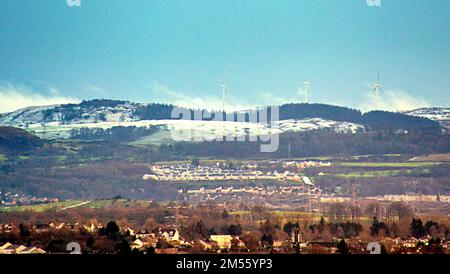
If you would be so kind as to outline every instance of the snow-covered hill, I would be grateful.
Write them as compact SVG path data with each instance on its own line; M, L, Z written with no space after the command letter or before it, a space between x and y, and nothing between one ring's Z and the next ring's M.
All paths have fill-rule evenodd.
M173 132L184 141L193 141L197 138L212 140L221 136L232 136L236 137L248 135L263 135L290 132L298 132L319 129L331 129L337 132L346 132L353 133L364 129L363 125L345 122L339 122L317 118L312 119L294 120L287 120L279 121L275 127L271 128L261 124L241 122L202 121L178 120L147 120L114 122L102 122L63 124L56 122L52 122L44 124L29 124L27 129L41 137L48 139L63 139L70 138L72 130L78 130L83 128L96 129L108 129L119 126L126 127L156 127L162 132L166 132L165 137L169 136Z
M439 122L442 126L450 130L450 108L429 107L431 108L422 108L410 111L404 113L408 115L422 117Z
M112 100L91 100L77 104L57 105L38 107L31 107L0 115L0 126L10 126L25 129L47 139L63 139L72 137L74 132L87 128L95 132L97 128L105 130L120 126L125 127L147 128L156 129L153 138L158 140L169 137L175 132L197 136L202 136L202 139L214 139L221 136L263 135L272 133L298 132L321 129L329 129L338 132L349 132L353 133L365 130L365 126L373 126L371 117L359 116L347 109L335 109L339 107L320 105L286 105L291 108L279 108L284 112L279 115L285 119L278 122L277 128L269 128L265 125L240 122L170 120L170 114L173 106L156 104L149 105ZM424 108L403 113L408 115L422 117L437 121L445 128L450 129L450 108ZM395 113L368 113L373 116L378 115L374 121L385 119L395 123L391 117ZM401 128L406 125L410 126L423 121L410 121L404 122L404 117L400 117L394 126ZM330 113L342 113L334 121ZM308 119L308 112L312 117ZM359 119L361 123L355 122Z
M61 139L70 138L75 131L86 128L93 130L100 129L104 130L120 126L125 127L150 128L159 129L156 135L149 139L160 139L160 135L166 139L171 136L174 131L179 137L185 135L182 139L189 141L192 136L200 136L204 139L212 140L221 136L232 136L237 137L247 135L262 135L289 132L296 132L320 129L330 129L340 132L354 132L364 130L364 126L355 123L335 121L321 118L291 119L279 121L274 129L264 125L244 122L198 121L174 120L168 119L167 106L155 105L148 109L146 105L112 100L95 100L83 102L79 104L57 105L38 107L31 107L0 115L0 125L22 128L34 133L43 138L50 139ZM159 113L159 117L167 117L158 119L146 119L142 117L152 117L152 112Z
M22 128L25 128L31 125L38 124L54 124L66 125L81 124L103 122L117 122L136 121L137 119L135 113L140 104L137 104L117 101L118 103L93 106L85 103L79 104L55 105L47 106L31 107L20 109L10 113L0 114L0 125L5 125Z

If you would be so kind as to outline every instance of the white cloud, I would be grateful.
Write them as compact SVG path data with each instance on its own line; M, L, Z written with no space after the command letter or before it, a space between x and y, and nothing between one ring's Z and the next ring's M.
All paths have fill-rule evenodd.
M159 83L155 81L151 87L152 91L156 94L154 102L168 103L188 108L198 108L210 110L222 110L222 99L221 94L219 89L215 92L220 96L206 96L194 97L171 89L166 86ZM231 96L229 91L226 97L226 103L225 108L229 111L242 110L249 109L254 106L238 99L237 100L235 96Z
M220 86L214 93L218 95L194 97L182 92L175 91L156 81L154 81L151 88L155 95L154 102L166 103L189 108L200 108L210 110L222 110L222 100ZM276 105L280 105L293 102L293 101L276 95L270 92L260 92L258 97L254 97L251 103L240 99L236 96L236 92L233 93L233 89L229 89L226 98L226 105L225 107L227 111L231 111L246 110L263 106Z
M281 105L289 103L293 103L296 101L294 100L288 100L288 99L277 96L272 93L268 92L263 92L261 95L260 101L261 101L263 105L267 106L268 105Z
M53 88L49 89L49 95L45 95L41 93L31 89L24 87L16 87L10 84L0 85L0 113L10 112L19 109L31 106L41 106L58 104L75 103L79 102L79 100L74 98L67 97L60 95L58 90Z
M414 97L406 92L402 90L387 90L384 92L379 94L379 103L378 110L393 111L395 112L400 111L404 111L427 107L431 105L425 98L419 97ZM360 109L365 112L378 109L377 108L375 92L367 91L364 102L359 105Z

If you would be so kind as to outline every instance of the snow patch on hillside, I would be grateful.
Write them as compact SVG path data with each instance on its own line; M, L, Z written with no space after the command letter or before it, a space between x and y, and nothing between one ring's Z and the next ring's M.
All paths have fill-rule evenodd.
M34 124L28 125L27 129L44 138L49 139L70 138L72 129L78 130L82 128L97 129L102 129L104 130L119 126L124 127L156 127L163 131L173 132L187 141L193 141L190 137L194 137L210 140L216 139L221 136L230 136L237 137L249 135L254 136L273 134L278 134L288 132L299 132L326 128L341 132L354 133L365 129L362 125L345 122L340 122L316 118L311 119L295 120L285 120L279 121L277 126L271 128L262 124L240 122L220 121L172 120L146 120L134 121L112 122L81 123L68 125L55 122L48 123L44 125L40 124Z
M432 108L422 108L410 111L404 112L404 113L408 115L421 117L430 119L438 122L444 127L450 130L450 108L449 108L430 107Z

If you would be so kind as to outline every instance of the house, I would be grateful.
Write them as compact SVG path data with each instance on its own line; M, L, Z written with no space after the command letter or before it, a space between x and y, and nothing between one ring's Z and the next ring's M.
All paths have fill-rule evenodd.
M47 253L43 250L39 248L35 247L25 247L25 249L23 249L18 253L16 254L45 254Z
M86 232L92 233L97 231L95 225L91 223L90 226L86 225L83 224L82 227Z
M417 245L419 241L416 238L412 237L412 238L407 240L403 242L403 247L410 248L415 248Z
M48 232L50 229L50 228L49 224L36 224L34 227L35 232L38 233Z
M8 242L1 246L0 247L0 254L43 254L47 253L43 250L39 248L33 247L28 247L21 245L14 245Z
M159 233L159 236L166 239L168 243L169 242L179 242L180 240L180 235L178 229L172 230L164 230L164 231L160 229L158 235Z
M230 235L211 235L210 238L213 241L217 243L220 249L230 249L232 245L232 243L233 237Z
M55 223L51 223L50 222L49 227L54 230L59 230L63 228L66 224L64 223L57 224Z
M209 251L213 249L215 245L218 245L214 242L206 241L202 240L198 240L198 243L202 250L205 251Z
M135 231L129 227L123 227L122 226L121 231L127 235L132 236L136 235L135 234Z
M155 235L154 233L150 233L147 229L144 229L137 231L134 236L136 237L134 238L140 239L138 238L149 237L154 237Z
M158 242L158 240L156 237L152 237L147 236L134 240L131 245L131 249L137 249L141 250L146 249L150 247L154 247L155 248Z
M75 223L73 224L67 223L66 226L67 228L73 231L79 231L80 227L79 223Z
M0 231L4 233L10 233L15 227L15 225L11 223L9 224L5 224L1 226L0 227Z

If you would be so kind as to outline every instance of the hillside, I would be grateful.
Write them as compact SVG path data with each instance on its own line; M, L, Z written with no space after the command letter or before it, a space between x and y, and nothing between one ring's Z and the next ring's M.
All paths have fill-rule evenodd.
M412 116L422 117L425 118L435 121L439 122L442 126L448 130L450 130L450 108L429 107L431 108L423 108L405 112L405 114Z
M344 107L321 104L287 104L280 106L280 114L279 129L270 129L263 125L231 121L227 122L213 121L181 121L170 118L174 105L156 104L142 104L125 101L98 99L99 100L84 101L79 104L72 104L37 107L31 107L0 115L0 125L22 128L45 139L61 139L76 138L103 139L112 134L120 133L124 140L133 141L143 137L151 135L159 131L161 134L155 136L157 140L159 135L169 136L170 132L182 130L198 132L211 138L224 135L241 136L245 134L251 135L273 133L300 132L323 129L330 129L336 132L354 133L363 131L384 130L425 130L435 132L441 131L438 121L434 121L420 115L410 115L399 113L376 111L363 114L358 110ZM127 139L127 133L134 136ZM155 138L150 138L152 143L155 143Z
M10 153L17 152L28 152L44 147L44 141L37 137L22 129L10 127L0 127L0 152Z

